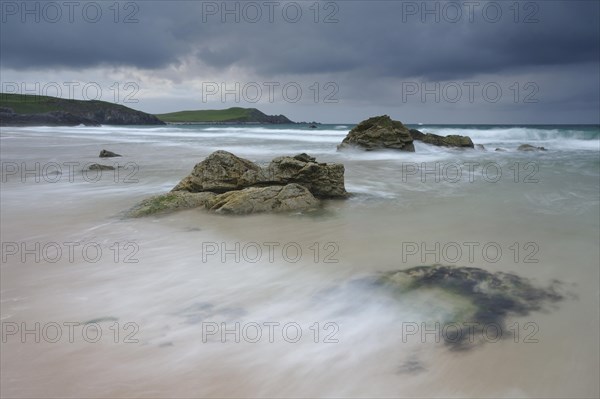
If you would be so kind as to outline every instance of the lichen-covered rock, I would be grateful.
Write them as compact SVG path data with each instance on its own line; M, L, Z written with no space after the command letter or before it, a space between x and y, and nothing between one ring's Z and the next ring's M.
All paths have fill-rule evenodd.
M344 183L344 167L342 164L326 163L318 163L315 158L303 153L292 157L286 156L273 159L264 172L269 183L284 184L293 183L297 183L307 188L316 198L328 198L345 197L347 194Z
M219 195L210 202L209 209L217 213L238 215L267 212L286 212L307 210L318 207L319 202L311 193L308 189L297 184L289 184L284 186L252 187L237 191L232 191Z
M127 212L127 217L140 217L166 213L186 209L205 207L213 201L217 194L207 192L195 193L181 191L179 192L172 192L151 197L142 201Z
M415 151L412 138L409 131L401 122L392 120L389 116L384 115L370 118L361 122L349 132L340 145L338 145L338 150L352 147L366 150L368 151L382 149L392 149L411 152Z
M474 148L474 144L470 137L466 136L454 135L442 136L430 133L424 133L416 129L410 129L410 133L412 138L416 141L420 141L427 144L438 146L446 147L469 148Z
M121 157L121 155L119 154L114 153L114 152L103 149L100 153L99 156L100 158L115 157Z
M214 212L228 214L243 214L263 212L284 212L311 209L319 206L319 198L344 198L347 194L344 185L344 166L340 164L318 163L314 157L304 154L276 158L267 167L262 168L252 162L225 151L216 151L194 167L192 173L179 182L168 194L153 197L143 201L131 210L127 215L136 217L196 207L204 207Z
M522 144L516 149L519 151L545 151L547 150L543 147L536 147L529 144Z
M208 156L205 160L195 165L191 174L186 177L171 190L173 191L202 192L208 191L218 193L222 193L234 190L238 190L255 185L265 179L262 169L257 165L248 160L238 157L231 153L224 151L216 151Z
M251 187L282 186L291 183L298 183L309 189L313 195L319 198L328 198L343 197L347 195L344 185L344 168L343 164L318 163L315 158L305 154L300 154L293 157L287 156L276 158L264 169L248 160L236 156L226 151L216 151L194 167L192 173L182 180L172 191L202 192L207 191L218 193L223 193Z

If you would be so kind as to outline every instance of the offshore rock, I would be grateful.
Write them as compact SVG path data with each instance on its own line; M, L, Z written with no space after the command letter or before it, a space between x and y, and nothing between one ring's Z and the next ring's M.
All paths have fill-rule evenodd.
M410 133L412 138L416 141L420 141L424 143L432 145L445 147L468 148L474 148L474 144L470 137L457 135L442 136L430 133L424 133L416 129L410 129Z
M103 149L100 153L99 156L100 158L117 157L121 157L121 155L119 154L114 153L114 152Z
M543 147L536 147L529 144L522 144L516 149L519 151L545 151L547 150Z
M392 120L389 116L383 115L370 118L361 122L349 132L340 145L337 146L338 150L349 148L358 148L368 151L386 149L391 149L411 152L415 151L413 143L413 139L409 131L401 122Z

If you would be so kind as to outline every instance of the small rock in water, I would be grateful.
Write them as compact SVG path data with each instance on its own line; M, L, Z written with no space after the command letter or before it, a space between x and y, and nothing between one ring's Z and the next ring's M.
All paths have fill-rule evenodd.
M93 324L105 322L114 322L118 321L118 318L110 316L108 317L104 317L96 318L85 322L82 324Z
M114 166L109 165L105 165L94 163L88 167L88 170L115 170Z
M100 158L115 157L121 157L121 155L104 149L102 150L101 151L99 156Z
M498 152L505 152L508 150L501 148L496 148L495 151Z
M517 150L522 151L545 151L547 150L543 147L536 147L529 144L521 144L517 149Z
M466 148L474 148L474 144L469 136L454 135L442 136L430 133L424 133L416 129L410 129L410 134L413 140L422 142L428 144L443 147Z
M486 151L486 150L483 144L477 144L476 147L479 150Z

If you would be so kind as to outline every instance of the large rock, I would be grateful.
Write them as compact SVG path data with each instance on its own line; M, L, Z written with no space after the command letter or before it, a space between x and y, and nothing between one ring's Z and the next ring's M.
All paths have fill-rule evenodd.
M266 169L265 174L269 183L283 184L292 183L297 183L309 189L312 194L318 198L326 198L345 197L347 194L344 184L344 166L340 164L317 163L315 158L303 153L292 157L286 156L273 159Z
M216 151L194 167L192 173L179 182L170 193L153 197L143 201L129 211L127 216L136 217L168 212L184 209L202 207L217 213L228 214L246 214L264 212L279 212L300 211L318 207L320 203L317 198L326 198L345 197L347 193L344 186L344 167L340 164L317 163L315 158L306 154L275 158L267 167L263 168L246 159L240 158L226 151Z
M474 144L470 137L457 135L442 136L430 133L424 133L416 129L410 129L410 134L414 141L420 141L431 145L447 147L468 148L474 148Z
M172 189L173 191L203 192L207 191L219 193L246 188L257 184L265 179L262 169L257 165L248 160L236 156L226 151L216 151L208 156L206 159L196 165L191 173Z
M293 157L277 157L264 169L248 160L236 156L226 151L216 151L194 167L192 173L181 181L172 191L202 192L206 191L221 193L252 187L281 186L291 183L298 183L309 189L313 195L319 198L326 198L343 197L347 195L344 185L344 166L340 164L317 163L316 159L305 154L300 154Z
M311 193L307 188L297 184L289 184L284 186L252 187L237 191L231 191L217 196L210 204L210 210L217 213L237 215L266 212L285 212L306 210L318 207L319 202Z
M389 116L384 115L370 118L361 122L349 132L340 145L338 145L338 149L355 148L363 149L368 151L382 149L392 149L411 152L415 151L412 138L409 131L401 122L392 120Z
M206 207L212 204L216 194L207 192L199 193L193 193L181 191L179 192L172 192L151 197L142 201L127 212L127 216L132 217L141 217L172 212L180 210L201 207Z

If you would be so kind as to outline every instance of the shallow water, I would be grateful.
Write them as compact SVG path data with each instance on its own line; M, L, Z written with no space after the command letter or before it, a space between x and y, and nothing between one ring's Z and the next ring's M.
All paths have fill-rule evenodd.
M293 127L200 126L65 128L3 128L1 133L2 177L1 204L3 257L1 267L2 395L10 397L296 397L300 396L339 397L597 397L599 361L600 134L597 127L420 126L421 130L442 134L468 134L489 151L456 151L416 144L416 153L380 152L336 152L335 147L347 133L348 126L325 125L314 131ZM326 201L322 210L313 214L224 217L196 210L137 220L123 219L122 212L147 196L168 191L205 156L220 148L263 164L277 156L307 152L323 162L343 162L346 168L346 188L355 195L344 201ZM558 279L567 299L525 316L508 315L501 340L490 338L471 350L455 352L436 340L436 334L407 335L407 327L431 321L454 322L456 306L426 292L399 300L360 282L380 272L433 263L478 267L491 271L513 272L543 287ZM100 177L80 171L105 148L124 155L99 162L124 166L117 175L106 171ZM547 147L547 152L524 153L515 151L521 142ZM73 321L73 337L69 337L68 323ZM230 330L224 337L222 323Z

